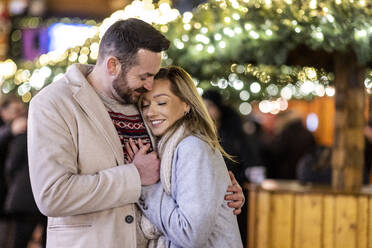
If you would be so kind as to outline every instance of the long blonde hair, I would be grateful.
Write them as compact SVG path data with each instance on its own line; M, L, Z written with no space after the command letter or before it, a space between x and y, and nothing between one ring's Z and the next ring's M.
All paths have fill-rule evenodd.
M221 152L223 156L233 161L234 161L232 157L224 151L219 142L216 127L208 112L206 107L201 97L198 93L195 85L190 75L185 70L180 67L174 66L170 66L159 69L161 70L156 74L155 79L168 79L170 82L170 88L171 92L181 99L184 102L189 105L190 111L173 126L173 133L179 125L184 124L187 132L196 136L208 143L213 149L217 149Z

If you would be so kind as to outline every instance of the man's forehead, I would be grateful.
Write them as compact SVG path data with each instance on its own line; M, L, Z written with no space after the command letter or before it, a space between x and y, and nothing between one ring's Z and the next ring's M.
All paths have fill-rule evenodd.
M159 67L154 67L150 68L148 67L142 66L139 64L132 66L130 70L128 71L131 73L133 73L137 75L144 76L153 76L159 71Z

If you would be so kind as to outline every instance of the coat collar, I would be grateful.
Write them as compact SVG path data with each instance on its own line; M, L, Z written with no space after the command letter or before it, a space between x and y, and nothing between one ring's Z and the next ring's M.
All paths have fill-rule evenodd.
M75 99L91 120L92 122L98 129L103 135L110 146L115 155L118 165L124 164L124 156L120 139L109 115L104 105L94 89L87 80L86 76L93 66L91 65L74 64L70 66L65 75L66 80L72 91Z

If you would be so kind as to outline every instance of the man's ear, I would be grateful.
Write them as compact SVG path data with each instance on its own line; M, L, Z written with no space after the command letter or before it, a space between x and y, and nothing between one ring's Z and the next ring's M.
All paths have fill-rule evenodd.
M109 56L106 61L106 67L108 72L110 76L116 76L120 73L121 69L121 65L119 61L116 57L113 56Z

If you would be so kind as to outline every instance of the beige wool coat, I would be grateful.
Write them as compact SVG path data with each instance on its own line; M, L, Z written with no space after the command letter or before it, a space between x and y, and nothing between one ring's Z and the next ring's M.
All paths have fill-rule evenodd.
M30 176L34 196L37 204L42 213L48 216L47 248L136 248L136 221L134 204L139 198L141 190L141 184L138 172L133 164L124 164L124 158L120 140L107 111L95 91L84 77L89 67L75 64L71 66L63 78L46 87L32 99L30 104L28 126L28 145Z

